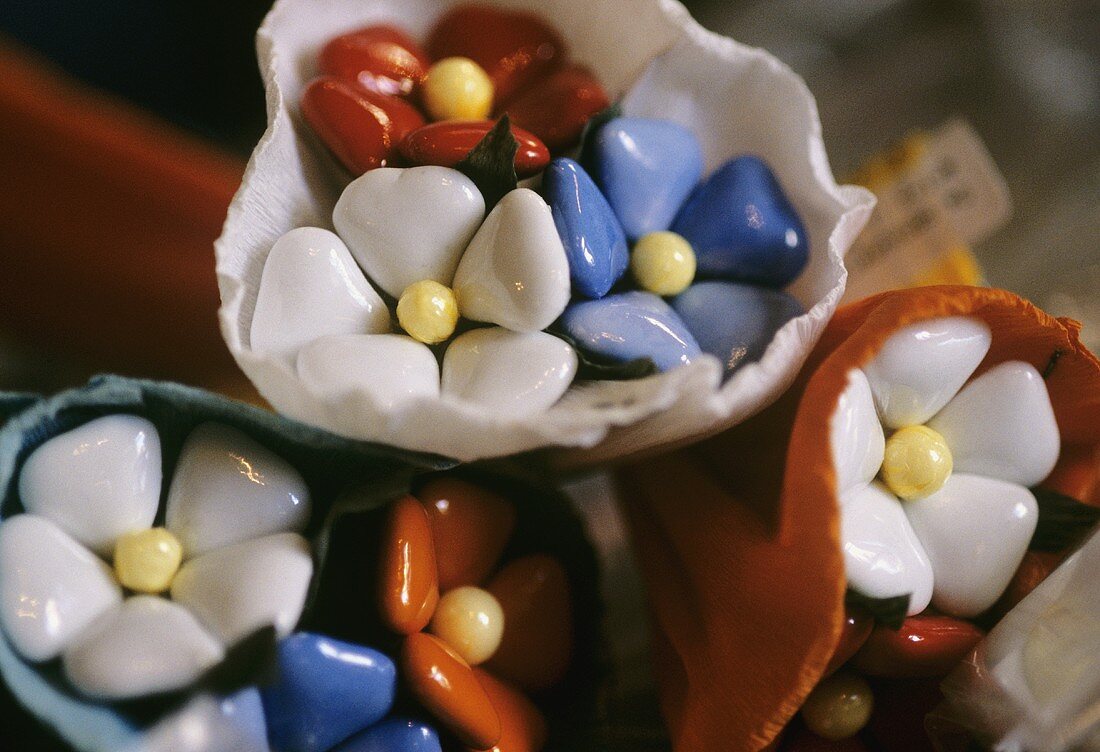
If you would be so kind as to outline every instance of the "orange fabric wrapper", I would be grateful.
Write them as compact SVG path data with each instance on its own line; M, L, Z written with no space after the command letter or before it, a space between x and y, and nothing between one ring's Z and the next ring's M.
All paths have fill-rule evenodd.
M772 743L818 681L840 637L846 585L840 542L836 481L828 439L829 422L850 370L868 362L893 332L920 319L967 314L983 319L992 329L992 346L977 374L1007 360L1025 360L1044 373L1063 442L1060 464L1043 485L1078 498L1094 496L1100 440L1100 362L1079 343L1079 323L1050 316L1009 292L974 287L931 287L889 292L850 305L837 313L790 391L770 408L734 429L690 447L623 468L618 475L622 500L655 622L654 654L664 714L677 752L700 750L759 750Z

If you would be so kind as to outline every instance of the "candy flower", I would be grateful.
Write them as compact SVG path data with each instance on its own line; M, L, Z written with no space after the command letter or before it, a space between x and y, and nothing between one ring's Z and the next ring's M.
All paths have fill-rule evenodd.
M836 465L841 514L841 537L849 586L876 599L909 594L909 614L918 614L931 602L940 612L967 617L982 613L1000 597L1022 560L1037 523L1037 503L1029 488L1043 480L1054 467L1061 449L1058 428L1042 375L1029 363L1011 360L996 364L968 382L991 348L991 329L979 319L948 317L917 322L892 334L877 355L861 369L852 369L833 418L830 440Z
M223 658L225 650L261 627L273 624L279 636L288 634L300 617L313 569L310 546L300 534L310 516L310 494L300 474L285 461L231 426L203 423L192 431L181 451L167 496L162 525L158 525L161 493L161 442L155 426L143 417L118 414L98 418L48 440L27 457L19 476L19 497L24 511L0 523L0 623L13 646L27 661L40 662L60 657L66 678L85 696L109 702L182 689Z

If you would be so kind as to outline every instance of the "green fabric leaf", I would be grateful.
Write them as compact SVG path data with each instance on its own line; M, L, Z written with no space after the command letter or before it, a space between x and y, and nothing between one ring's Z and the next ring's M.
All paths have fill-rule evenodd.
M614 361L586 351L580 347L572 337L558 329L549 329L548 332L568 343L576 352L578 359L578 371L576 376L577 380L601 380L620 381L644 378L657 373L657 367L651 359L643 357L627 361Z
M1029 546L1033 550L1052 552L1060 552L1077 545L1100 521L1100 508L1087 505L1071 497L1043 488L1032 489L1038 503L1038 521Z
M509 118L505 113L495 125L455 168L471 179L484 196L487 211L491 210L503 196L516 188L518 182L514 162L518 147L518 143L512 133Z
M582 131L578 153L580 162L593 178L598 181L597 168L593 152L593 142L595 136L601 128L609 122L623 115L621 100L617 100L606 108L592 116L585 125Z
M897 596L886 598L876 598L862 594L851 588L846 591L845 600L845 605L862 608L872 615L876 622L894 630L899 630L907 615L911 594Z

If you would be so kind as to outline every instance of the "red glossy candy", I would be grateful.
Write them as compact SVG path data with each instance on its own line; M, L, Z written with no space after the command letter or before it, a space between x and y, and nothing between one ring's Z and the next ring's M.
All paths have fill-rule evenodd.
M426 52L405 32L393 26L377 25L360 29L334 38L321 51L319 62L322 72L355 83L380 94L402 96L410 95L423 81L431 62Z
M870 636L853 658L853 666L866 675L886 678L937 677L946 675L967 655L984 636L983 631L969 622L947 616L923 614L906 618L900 629L896 631L880 625L875 627Z
M871 633L874 626L873 618L864 610L857 608L846 608L845 617L839 642L825 670L825 676L830 675L851 658L867 640Z
M416 165L435 165L452 167L464 159L469 152L489 131L496 124L492 121L444 121L426 125L410 133L400 145L400 152L408 161ZM511 130L519 145L514 162L517 176L521 178L532 176L544 169L549 162L550 156L548 149L537 137L524 129L513 126Z
M610 101L601 84L588 69L578 65L570 65L536 83L509 103L505 109L515 124L529 130L540 138L551 151L559 152L577 144L584 126L593 115L608 107Z
M425 123L424 118L414 107L399 98L382 95L331 76L325 76L312 81L303 94L301 108L303 116L320 139L346 168L356 176L375 168L390 165L398 153L397 147L407 134Z
M428 41L428 50L435 60L456 56L469 58L480 64L494 81L496 103L506 103L519 92L563 65L566 54L564 42L558 33L534 14L520 11L511 11L489 6L472 4L458 6L444 15L433 28Z
M430 521L427 513L418 501L409 495L392 503L380 546L378 593L380 612L387 625L395 632L409 634L422 630L429 622L439 601L437 567Z
M480 669L474 668L474 672L490 700L500 719L501 733L499 740L488 752L539 752L545 745L548 734L546 721L537 707L518 690L505 682ZM471 747L468 752L476 752Z

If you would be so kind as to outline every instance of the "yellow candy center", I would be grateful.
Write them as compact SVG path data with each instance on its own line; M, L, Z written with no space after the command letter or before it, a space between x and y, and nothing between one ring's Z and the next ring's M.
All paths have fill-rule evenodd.
M685 290L693 281L696 270L696 257L690 244L681 236L673 232L661 231L645 235L637 242L631 256L631 270L638 284L644 289L661 296L675 295Z
M500 604L492 594L481 588L466 586L451 590L440 598L429 627L430 631L444 641L471 666L480 664L491 658L501 643L504 626L504 615Z
M801 710L802 717L808 729L818 736L831 740L845 739L855 735L867 724L873 708L873 695L867 683L860 677L841 671L822 681L808 696Z
M114 565L117 578L122 585L133 591L150 594L157 594L168 590L182 560L182 546L176 537L165 528L154 528L125 534L116 542Z
M423 102L433 120L483 120L489 117L493 105L494 86L488 74L475 61L462 57L451 57L436 62L428 71L422 90Z
M882 479L891 491L903 500L913 500L927 497L940 489L951 475L953 464L951 451L943 437L935 431L925 426L913 426L900 429L887 439L881 473Z
M425 344L435 344L445 341L453 334L459 318L459 312L455 295L450 288L431 280L422 280L411 285L404 290L397 305L397 315L400 326L413 338Z

